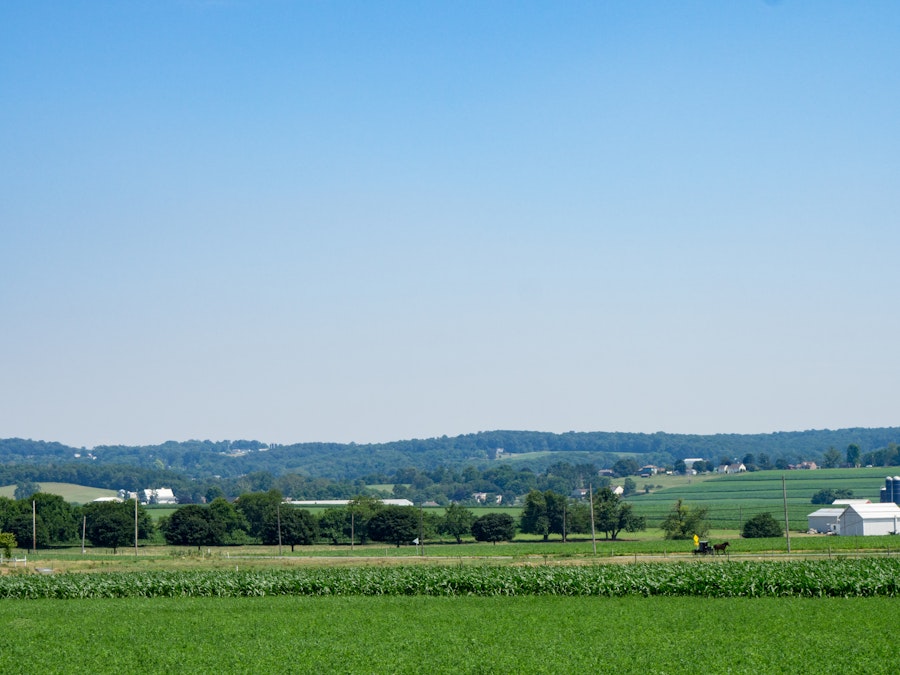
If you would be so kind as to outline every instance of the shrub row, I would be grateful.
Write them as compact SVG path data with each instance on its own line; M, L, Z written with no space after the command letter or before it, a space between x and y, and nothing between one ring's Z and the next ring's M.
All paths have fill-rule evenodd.
M825 596L848 597L893 596L900 594L900 558L870 558L787 562L643 563L620 565L569 566L389 567L352 567L234 571L161 571L145 573L75 573L55 575L7 575L0 578L0 598L56 598L60 599L142 597L242 597L288 595L311 596L464 596L513 596L536 595L589 596L814 597Z

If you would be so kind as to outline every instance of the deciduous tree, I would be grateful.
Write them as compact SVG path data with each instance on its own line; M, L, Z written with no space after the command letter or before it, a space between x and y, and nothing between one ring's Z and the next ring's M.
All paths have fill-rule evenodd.
M499 541L511 541L515 536L515 521L511 515L504 513L490 513L477 518L473 524L472 529L472 533L477 541L491 542L495 544Z
M820 505L825 504L831 504L837 499L847 499L852 498L854 492L850 489L836 488L826 488L818 491L814 494L811 500L811 503Z
M690 507L686 505L679 498L660 526L665 533L665 539L690 539L695 535L703 537L709 532L709 526L706 519L708 510L703 507Z
M135 529L135 504L134 499L122 502L115 501L105 502L91 502L81 507L81 514L84 518L86 536L93 546L111 548L116 552L118 548L134 543ZM138 539L147 539L153 536L155 529L154 523L146 509L138 505Z
M606 538L615 540L623 529L629 532L645 530L645 518L634 513L632 505L622 500L607 487L598 491L594 496L594 513L595 529L604 533Z
M840 451L832 446L827 449L823 454L823 464L824 468L836 468L840 466L841 459L841 455Z
M0 548L6 558L10 558L12 555L12 550L18 546L17 541L14 534L7 532L0 532Z
M395 544L398 548L402 543L410 544L418 537L420 526L421 515L418 510L408 506L398 506L390 505L378 510L368 521L368 535L372 540Z
M861 452L859 446L855 444L849 444L847 450L847 462L849 466L854 467L860 467L860 458Z
M35 494L40 492L41 486L37 483L28 480L24 480L17 483L14 493L14 498L17 500L25 500L30 498Z
M766 512L755 515L746 521L742 529L742 537L747 538L781 537L784 533L782 526L770 513Z
M471 533L471 528L476 518L475 514L465 507L457 503L452 503L446 510L444 515L439 524L439 532L455 537L457 543L462 543L462 537Z
M280 528L281 543L290 546L293 553L295 545L309 545L314 543L318 536L318 522L311 512L305 509L301 509L283 504L279 511L275 513L275 517L267 521L263 532L262 543L272 545L279 543L279 524Z
M160 525L167 543L171 545L197 546L198 552L202 546L216 545L216 537L212 528L206 511L202 506L191 504L179 508L170 516L162 521Z

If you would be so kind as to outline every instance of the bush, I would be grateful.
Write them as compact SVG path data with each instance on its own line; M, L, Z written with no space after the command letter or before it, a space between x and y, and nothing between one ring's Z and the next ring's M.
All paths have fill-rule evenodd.
M742 531L742 537L747 538L762 538L779 537L783 536L783 529L780 523L769 513L761 513L747 520L744 525Z

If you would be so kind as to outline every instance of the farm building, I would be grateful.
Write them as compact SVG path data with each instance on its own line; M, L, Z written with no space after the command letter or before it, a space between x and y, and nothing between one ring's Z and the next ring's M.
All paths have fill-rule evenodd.
M848 505L839 518L839 534L850 536L859 536L893 534L900 531L900 506L893 503L875 503L873 504L854 504Z
M836 532L838 525L840 516L844 513L845 507L821 508L807 516L808 522L808 530L820 533Z
M285 499L284 502L293 506L348 506L351 500L295 500ZM413 502L407 499L381 499L379 500L383 505L404 506L414 506Z
M177 500L171 488L158 488L156 489L146 489L142 491L141 500L142 503L151 504L168 505L177 504Z
M730 474L742 473L746 471L746 466L742 463L733 463L731 464L718 466L715 473Z

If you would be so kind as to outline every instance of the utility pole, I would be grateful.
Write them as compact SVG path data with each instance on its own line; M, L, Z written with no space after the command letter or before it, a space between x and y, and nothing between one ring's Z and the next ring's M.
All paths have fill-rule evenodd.
M782 474L783 499L784 505L785 531L787 548L787 553L791 552L790 538L789 531L789 525L787 503L786 493L785 478Z
M591 523L591 527L592 541L593 553L596 557L596 539L595 534L594 511L593 505L592 486L592 482L589 486L590 509Z
M423 558L425 554L424 549L424 511L423 506L420 505L420 512L419 535L419 540L421 547L421 555Z
M135 557L139 556L138 555L138 492L136 492L135 495L134 528L134 545Z

